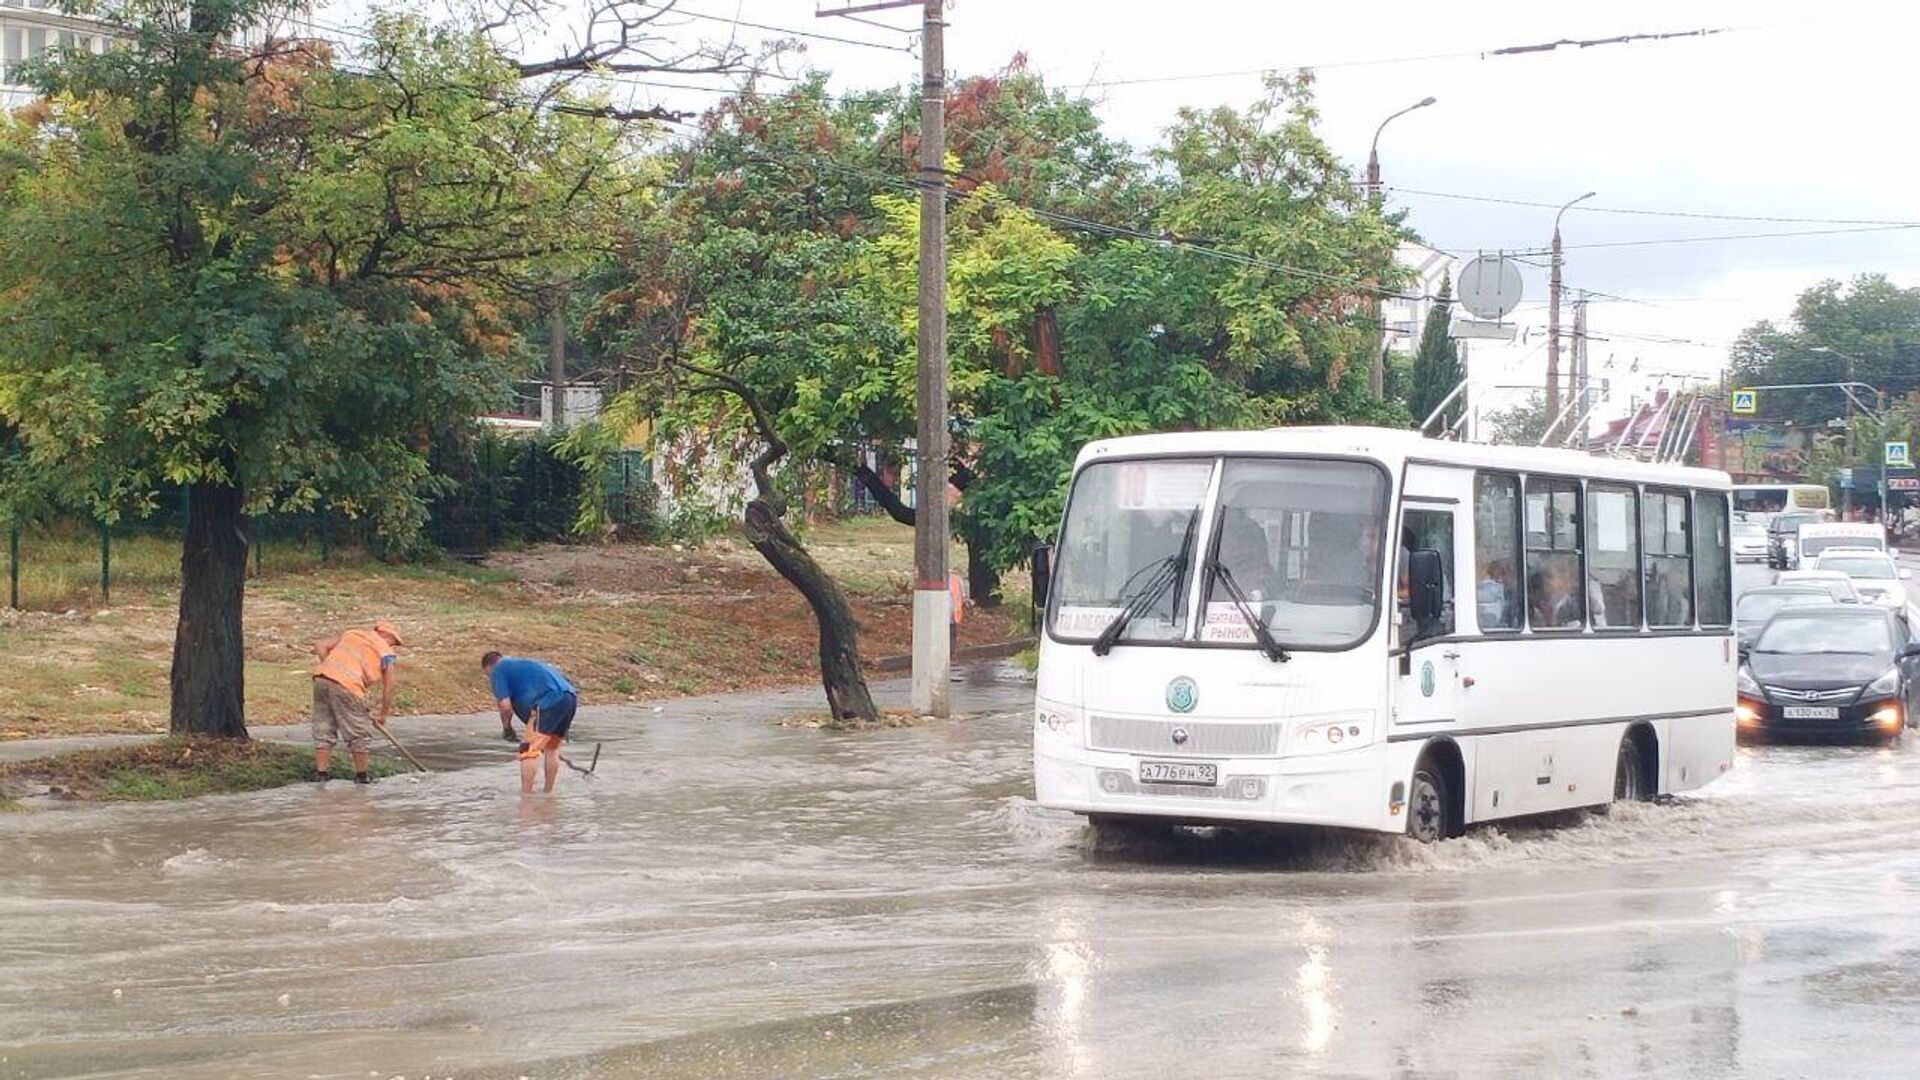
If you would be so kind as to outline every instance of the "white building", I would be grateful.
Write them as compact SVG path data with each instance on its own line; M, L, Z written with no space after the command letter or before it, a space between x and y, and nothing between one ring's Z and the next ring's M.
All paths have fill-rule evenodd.
M109 38L103 24L87 18L63 14L57 7L57 0L0 0L0 108L18 107L30 101L34 95L23 83L22 69L26 63L55 48L83 48L97 53L103 51Z

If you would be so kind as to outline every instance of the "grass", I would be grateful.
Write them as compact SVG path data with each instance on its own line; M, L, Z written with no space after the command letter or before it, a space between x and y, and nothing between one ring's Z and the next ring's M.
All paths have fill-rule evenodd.
M305 747L253 741L198 738L169 738L132 746L78 752L0 765L0 783L58 788L82 800L131 802L168 801L207 795L261 790L309 781L313 771L312 751ZM406 763L375 756L368 771L376 780L409 771Z

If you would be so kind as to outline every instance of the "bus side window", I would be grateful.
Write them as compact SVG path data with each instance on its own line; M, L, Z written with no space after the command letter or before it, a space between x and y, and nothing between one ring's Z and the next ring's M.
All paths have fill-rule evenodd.
M1441 511L1409 509L1404 512L1402 541L1398 549L1397 594L1403 619L1410 619L1406 580L1408 557L1412 551L1429 550L1439 553L1446 574L1443 610L1439 616L1423 624L1410 626L1406 639L1410 642L1452 634L1455 628L1456 588L1454 576L1453 515L1451 511Z
M1583 627L1586 613L1586 591L1582 586L1582 540L1579 508L1580 490L1577 481L1529 476L1526 486L1525 521L1527 588L1530 624L1534 629L1573 630Z
M1699 620L1703 626L1725 627L1732 623L1728 513L1726 499L1717 492L1695 492L1695 537L1694 558L1697 584Z
M1648 490L1642 496L1642 516L1647 580L1645 592L1648 624L1653 627L1691 627L1693 623L1692 598L1693 593L1689 501L1686 494Z
M1521 563L1518 479L1511 474L1479 473L1475 479L1475 605L1480 630L1517 630L1521 627L1522 595L1518 573Z

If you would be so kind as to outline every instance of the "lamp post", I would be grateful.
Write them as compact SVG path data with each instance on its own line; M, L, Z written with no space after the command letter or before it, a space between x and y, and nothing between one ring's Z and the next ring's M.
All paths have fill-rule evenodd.
M1367 185L1370 204L1377 213L1381 202L1378 145L1380 137L1386 126L1394 120L1409 113L1436 103L1436 97L1429 96L1386 117L1377 127L1371 142L1367 167ZM1369 376L1370 392L1377 398L1384 396L1385 362L1385 329L1380 323L1380 299L1376 290L1369 298L1368 309L1377 334Z
M1560 328L1560 300L1562 288L1562 243L1560 227L1561 217L1573 206L1595 196L1596 192L1590 191L1564 203L1556 213L1551 244L1549 307L1549 345L1546 384L1546 415L1551 418L1557 417L1559 413Z

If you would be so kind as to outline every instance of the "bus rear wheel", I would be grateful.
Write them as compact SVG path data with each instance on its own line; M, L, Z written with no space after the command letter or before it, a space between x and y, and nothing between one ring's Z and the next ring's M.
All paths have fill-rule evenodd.
M1453 821L1453 804L1446 774L1431 758L1423 758L1413 774L1408 799L1408 836L1422 843L1434 843L1457 834L1457 823Z

